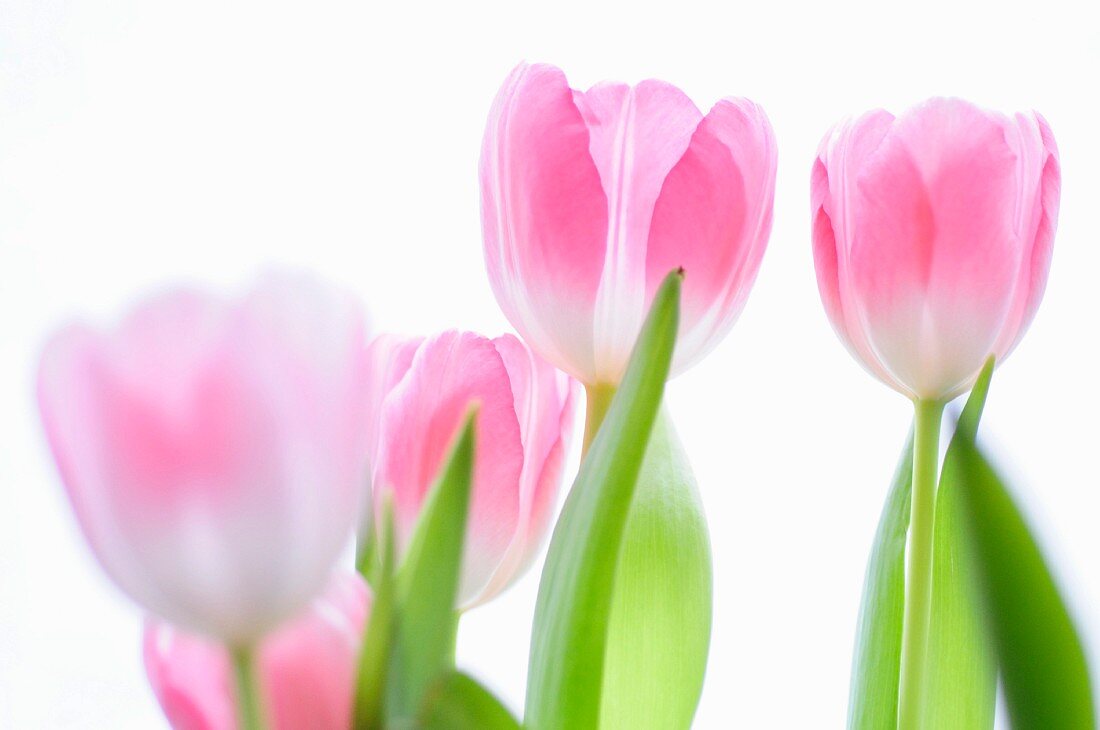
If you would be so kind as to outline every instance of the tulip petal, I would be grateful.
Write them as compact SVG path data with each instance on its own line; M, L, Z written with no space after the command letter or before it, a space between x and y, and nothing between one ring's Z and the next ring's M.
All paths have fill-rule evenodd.
M237 642L249 642L303 607L320 591L351 530L363 473L363 323L352 301L307 279L270 276L239 301L222 300L195 292L174 292L147 301L111 333L75 325L56 336L43 352L38 383L39 403L46 432L79 521L98 559L120 587L148 610L183 627Z
M684 155L666 178L653 214L646 261L647 304L667 272L681 266L685 271L683 308L685 327L677 351L674 372L681 372L702 357L731 327L744 304L759 267L771 228L777 150L770 125L761 108L746 99L724 99L716 104L698 126Z
M850 256L854 286L858 290L874 348L901 383L908 383L917 397L942 397L959 392L973 377L991 351L1010 304L1013 278L1019 266L1021 248L1012 228L1015 193L1015 158L996 119L969 104L955 100L934 100L898 119L857 177L857 194L862 211L852 231Z
M366 386L367 418L366 444L368 459L373 462L377 457L381 426L380 422L384 400L389 393L406 374L411 366L413 358L424 338L410 338L393 335L380 335L371 342L366 353L367 382ZM359 522L359 538L365 540L372 522L372 506L370 478L367 478Z
M994 352L1001 360L1014 349L1033 320L1044 292L1049 270L1060 201L1061 173L1057 147L1049 126L1041 115L1033 112L1029 114L1017 114L1014 119L1005 121L1006 139L1016 155L1018 194L1016 228L1021 240L1033 242L1030 255L1025 255L1021 263L1013 309L1009 314Z
M310 612L287 630L277 632L262 646L261 667L272 713L277 719L276 730L292 730L303 728L342 730L350 726L359 646L370 603L366 585L356 574L342 574L336 578L323 597L316 601Z
M149 622L146 627L143 652L146 672L153 691L171 727L175 730L233 730L237 727L235 697L229 658L224 648L209 640L194 638L180 633L168 625Z
M264 708L273 730L297 730L308 727L318 730L342 730L350 725L355 674L361 634L371 601L365 584L357 574L341 574L332 579L328 588L302 615L283 626L262 642L257 661ZM235 730L237 726L236 692L228 651L213 640L177 630L169 624L148 620L145 631L144 652L146 672L154 692L173 730Z
M588 385L618 384L651 299L663 275L687 261L696 274L688 276L683 337L674 372L681 371L708 351L735 321L755 275L771 225L776 150L768 121L756 104L732 98L719 102L705 118L685 93L666 83L649 79L633 87L618 83L601 83L584 92L568 89L564 75L553 66L519 66L501 88L488 121L481 159L482 215L487 266L494 292L507 317L538 354Z
M822 140L812 177L811 190L813 217L814 255L817 268L819 290L834 329L847 349L875 376L887 383L895 383L894 379L881 362L868 341L858 305L851 297L848 222L854 214L852 210L856 175L864 162L877 148L892 125L894 116L882 110L876 110L835 128Z
M490 283L506 315L542 356L579 377L592 374L594 367L592 344L592 312L600 282L608 223L608 207L598 171L589 153L589 131L562 72L552 66L522 64L513 71L494 102L484 137L480 166L482 219L486 261Z
M562 476L565 452L571 437L574 405L578 390L574 381L537 357L516 338L506 334L493 341L507 369L512 388L524 451L523 469L519 485L519 517L515 534L490 582L476 601L480 604L489 600L507 587L523 573L533 559L547 534Z
M575 97L589 130L591 155L599 171L608 206L606 248L595 312L595 360L597 381L616 382L622 373L646 311L646 249L656 204L666 177L685 153L702 116L692 101L675 86L649 79L633 87L617 83L602 83Z
M523 447L508 370L492 341L473 334L450 331L426 340L417 351L407 376L392 390L383 407L379 456L374 471L376 509L384 493L393 492L398 548L403 551L423 503L470 405L479 404L477 425L478 445L460 599L462 605L477 595L487 583L516 532L520 509L519 484L523 461Z
M811 206L813 254L819 291L827 316L847 348L852 349L844 323L844 312L839 280L839 266L836 237L832 221L827 209L831 207L829 187L830 183L828 169L819 156L814 163L811 174Z

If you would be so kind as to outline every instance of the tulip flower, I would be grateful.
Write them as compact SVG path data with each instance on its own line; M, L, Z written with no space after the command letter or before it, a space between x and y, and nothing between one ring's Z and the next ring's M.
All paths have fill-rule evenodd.
M843 342L871 373L915 402L912 491L906 564L904 619L899 684L898 727L921 727L922 704L930 668L926 659L932 596L933 535L935 530L939 432L944 403L969 388L990 357L999 363L1013 350L1036 313L1046 281L1058 211L1060 174L1057 148L1047 122L1035 112L1008 116L985 111L959 99L931 99L897 118L883 110L874 111L836 127L823 140L813 169L811 187L814 253L820 292L828 315Z
M475 461L470 509L457 608L468 608L487 601L505 588L526 569L547 533L562 476L563 460L570 436L575 390L572 380L535 356L523 343L509 334L492 340L472 333L449 331L425 340L379 337L369 347L371 406L370 445L375 512L387 494L392 495L397 548L404 550L422 507L469 407L478 404Z
M353 531L365 473L365 335L362 314L352 299L306 278L270 277L236 300L184 290L157 296L139 305L115 329L105 330L79 324L63 329L48 343L39 365L38 400L48 439L79 523L98 561L122 590L151 613L178 626L241 648L252 644L273 627L303 610L324 586Z
M1045 287L1058 211L1060 175L1057 147L1047 122L1035 112L1006 117L955 99L932 99L898 117L879 109L837 126L823 139L812 175L813 241L819 288L829 318L845 346L879 379L910 398L946 400L967 390L990 355L1000 363L1017 344L1034 316Z
M357 574L339 574L303 614L280 627L262 641L257 657L262 713L273 730L345 730L350 727L359 648L370 602L365 583ZM150 619L146 627L144 643L145 667L151 686L169 722L174 730L237 730L238 725L232 664L228 649L203 637L182 632L167 624Z
M681 90L661 81L646 80L635 86L603 82L586 91L571 90L562 71L552 66L524 64L516 68L505 82L492 106L483 142L480 170L485 255L491 286L505 314L531 347L549 361L587 385L617 385L656 289L671 269L685 269L680 332L672 372L681 372L705 355L729 330L741 310L757 272L771 229L777 151L769 122L759 106L745 99L722 99L705 116Z

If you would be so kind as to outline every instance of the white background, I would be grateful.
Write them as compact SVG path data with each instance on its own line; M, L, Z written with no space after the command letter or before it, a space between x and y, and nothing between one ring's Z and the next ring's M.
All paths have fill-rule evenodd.
M671 407L698 474L712 531L716 587L713 644L698 728L833 728L843 726L855 619L869 543L909 418L909 403L866 375L835 339L818 302L809 242L808 177L818 139L836 119L879 105L898 110L931 95L958 95L1005 111L1035 107L1049 119L1061 148L1064 177L1062 216L1048 292L1031 333L995 378L983 429L1031 510L1086 635L1093 663L1100 662L1100 546L1097 454L1100 201L1100 34L1084 3L847 2L606 5L561 1L524 4L315 2L0 0L0 728L148 728L163 723L145 684L139 657L139 612L105 579L82 542L43 444L31 393L37 352L47 332L73 314L109 319L141 293L181 278L232 287L269 261L307 266L361 292L379 329L421 334L456 326L495 334L508 328L489 290L481 256L476 165L485 116L497 87L519 59L553 61L581 88L603 79L662 78L682 86L704 109L723 95L744 95L762 104L773 120L780 152L774 233L754 292L738 326L708 359L669 386ZM465 618L458 660L520 708L538 568L508 594Z

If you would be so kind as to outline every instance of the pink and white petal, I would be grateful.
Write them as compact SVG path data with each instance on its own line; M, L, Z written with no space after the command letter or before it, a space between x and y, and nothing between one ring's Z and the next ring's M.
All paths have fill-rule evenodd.
M859 302L851 297L850 222L859 213L854 207L857 203L856 179L864 163L876 150L893 124L894 116L880 108L836 125L823 139L819 146L818 158L827 174L828 189L818 189L820 213L814 218L827 217L836 247L837 309L829 314L839 313L844 318L834 322L834 328L847 348L865 368L879 379L897 389L903 388L886 368L868 340Z
M509 582L505 587L526 572L548 538L557 502L557 497L562 486L565 462L575 423L575 412L580 390L577 383L563 374L557 374L557 401L562 404L557 428L559 433L546 455L536 482L528 513L522 551L514 568Z
M472 405L478 404L476 462L459 605L477 595L487 583L516 531L519 517L519 496L515 485L519 483L523 460L523 446L507 369L491 340L476 335L451 331L429 339L418 350L408 374L391 393L383 410L380 448L381 458L375 469L375 502L386 492L393 492L399 547L404 549L421 507L466 414Z
M480 166L482 218L486 262L491 286L508 319L543 357L580 378L592 378L594 370L592 317L604 262L609 209L598 171L589 152L589 132L562 71L552 66L521 64L512 72L495 99L484 136Z
M363 323L358 309L312 280L268 278L243 299L231 302L196 292L172 292L149 299L130 314L116 330L102 334L80 327L64 331L45 349L39 377L39 399L46 430L80 522L96 555L123 590L147 609L180 626L233 641L249 641L304 607L322 587L350 532L347 510L356 507L362 467L362 385Z
M103 481L103 456L99 441L99 420L96 407L101 355L104 345L97 334L85 326L71 325L60 331L49 340L40 358L36 394L46 437L79 525L95 556L109 576L128 594L145 595L140 572L133 564L131 550L120 540L115 518L104 498L110 487Z
M297 730L301 728L320 730L343 730L351 726L358 662L358 652L370 603L369 593L363 580L356 574L341 574L334 579L322 597L315 601L308 613L271 637L263 646L261 662L264 687L276 730Z
M874 348L893 373L919 397L948 397L967 385L991 350L1009 304L1004 292L1010 291L1020 257L1012 236L1014 158L996 121L976 108L953 101L932 101L901 117L859 174L858 187L860 211L851 240L852 273Z
M1061 190L1061 171L1059 150L1051 129L1045 118L1035 112L1046 156L1040 179L1040 202L1041 212L1032 251L1032 256L1030 268L1031 277L1025 313L1017 339L1022 335L1033 320L1044 293L1051 261L1053 241L1059 217Z
M255 417L268 416L277 429L274 439L255 443L280 470L266 484L243 490L239 508L226 517L230 528L213 533L223 540L223 579L237 580L237 593L246 604L239 620L260 630L256 616L266 610L273 620L301 611L324 588L333 565L353 533L366 472L366 327L358 301L341 290L329 288L311 276L272 276L265 277L243 302L224 371L234 378L240 393L256 392ZM200 555L207 539L200 530L192 538L189 554ZM194 570L211 572L208 562L217 556L214 550ZM272 563L280 566L273 576Z
M267 718L275 730L296 730L307 727L319 730L342 730L350 725L358 652L371 600L365 584L357 574L339 574L331 580L323 595L314 601L307 611L283 625L262 641L257 660L261 698ZM152 688L174 730L234 730L237 726L236 692L227 649L212 640L176 630L169 624L147 620L144 647L146 671Z
M503 590L521 575L545 536L557 493L561 485L564 453L571 435L577 386L576 382L540 359L512 335L505 335L493 341L508 371L512 386L524 449L524 462L519 484L519 517L516 531L491 581L467 608L487 601Z
M811 229L815 270L820 296L827 316L837 335L857 359L862 359L852 345L847 329L839 283L839 266L836 236L831 218L825 209L829 206L830 185L828 168L819 156L815 160L811 173Z
M1033 320L1044 292L1050 265L1054 235L1057 225L1061 186L1061 173L1058 149L1049 125L1040 114L1032 112L1027 114L1017 114L1014 123L1006 132L1006 137L1014 146L1019 160L1027 160L1028 164L1019 163L1019 197L1021 209L1030 214L1026 225L1019 225L1025 249L1014 299L1013 313L1008 316L995 350L998 360L1003 360L1014 349Z
M350 536L364 472L364 322L355 301L307 277L271 276L256 286L225 321L223 339L187 369L186 400L171 408L173 400L127 398L132 377L107 381L99 411L105 419L103 437L115 440L107 452L124 455L127 444L137 450L118 463L108 463L107 477L115 487L115 514L138 510L120 526L129 544L145 546L136 558L165 601L147 604L151 610L184 627L240 641L250 640L306 606L323 587L332 566ZM133 497L138 487L157 490L157 504L142 504Z
M575 98L590 132L590 149L606 196L608 208L606 248L595 312L596 372L601 381L618 382L645 314L646 245L656 204L666 177L684 154L703 115L681 90L661 81L647 80L633 87L616 83L601 83Z
M647 305L667 272L681 266L685 271L682 329L673 368L674 372L681 372L706 354L732 326L743 305L757 273L770 232L774 194L776 148L770 125L761 108L746 99L721 99L695 129L689 148L667 177L655 208L647 256Z
M179 632L168 624L156 622L150 619L146 621L143 644L145 670L152 689L172 730L235 730L237 726L237 710L229 660L224 648L212 641Z
M182 563L203 558L201 554L178 553L181 540L201 534L204 546L214 549L244 500L247 486L272 478L273 470L264 456L273 444L269 428L255 419L256 406L249 391L237 388L237 379L222 369L220 341L206 341L201 349L195 344L203 339L195 318L207 316L199 297L176 293L153 299L130 316L118 333L103 336L75 327L56 337L43 355L39 384L40 403L47 431L78 518L95 553L113 579L140 604L185 626L213 633L238 630L224 609L224 595L241 595L226 576L227 566L221 556L197 567L195 577ZM163 336L165 331L196 333L194 338ZM158 392L152 386L160 372L164 385ZM236 601L232 611L243 611L242 602Z
M364 449L367 433L367 330L359 301L341 290L328 288L311 278L296 282L273 282L279 307L276 311L249 309L253 316L262 316L272 329L271 360L250 357L248 363L274 362L279 353L294 352L297 370L285 364L271 371L269 401L286 409L278 415L278 423L285 425L283 441L293 498L283 501L297 541L286 547L280 564L287 577L288 599L307 601L323 589L334 563L354 531L367 465ZM276 398L277 393L286 393L290 398ZM261 298L264 290L260 287L256 298ZM254 369L252 377L261 377Z
M364 483L364 491L359 521L359 535L361 539L369 533L372 523L372 508L371 488L373 465L377 460L381 417L386 397L406 374L411 366L414 355L425 338L419 337L403 337L395 335L380 335L373 340L367 349L367 378L366 391L367 413L366 450L368 461L368 478Z
M375 458L377 451L379 422L385 398L409 370L416 351L424 341L424 337L405 337L389 334L383 334L374 338L367 349L367 400L369 412L367 426L367 452L371 461Z
M348 293L328 287L312 277L268 277L253 293L243 310L248 326L241 332L255 337L236 337L241 358L257 351L271 351L272 359L247 358L253 376L270 388L287 389L287 398L272 401L289 410L279 422L288 426L286 438L310 444L313 469L329 468L334 486L328 490L334 498L355 505L366 462L363 447L367 431L367 328L359 301ZM275 353L282 353L284 362L275 361ZM289 418L291 411L299 417Z

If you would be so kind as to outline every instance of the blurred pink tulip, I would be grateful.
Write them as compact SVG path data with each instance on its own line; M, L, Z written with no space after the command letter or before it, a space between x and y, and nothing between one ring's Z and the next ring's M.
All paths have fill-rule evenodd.
M673 367L679 373L704 356L730 328L740 312L759 268L771 227L777 152L770 124L761 108L746 99L722 99L704 116L680 89L653 79L634 86L603 82L584 92L570 89L563 73L553 66L522 64L506 80L493 105L484 138L480 169L485 256L491 285L506 316L540 355L588 385L619 382L654 292L670 269L685 268L680 335Z
M967 390L990 354L1003 361L1019 341L1034 316L1045 287L1059 205L1060 171L1056 144L1046 121L1035 112L1008 117L953 99L932 99L897 117L879 109L837 126L823 140L813 169L811 189L815 264L822 299L831 322L848 349L880 380L913 399L948 399Z
M354 301L307 278L270 277L236 302L182 290L143 302L112 332L75 324L53 336L41 359L38 387L39 404L48 439L79 522L97 558L114 581L146 610L177 625L235 644L248 644L303 608L319 593L352 533L366 470L362 444L366 428L365 335L361 312Z
M576 388L574 382L537 357L518 339L508 334L492 340L475 334L449 331L427 340L380 337L370 345L372 420L369 430L375 508L387 493L393 494L398 547L405 547L426 496L441 469L446 453L470 405L478 404L474 482L458 602L459 608L468 608L493 598L525 570L547 533L563 469L563 460L570 436Z
M257 668L263 707L272 730L345 730L350 727L359 649L370 602L365 584L357 574L340 574L302 616L277 629L260 644ZM227 649L205 638L180 632L169 625L151 620L146 625L144 644L145 667L151 686L172 728L176 730L233 730L238 727L234 677Z

